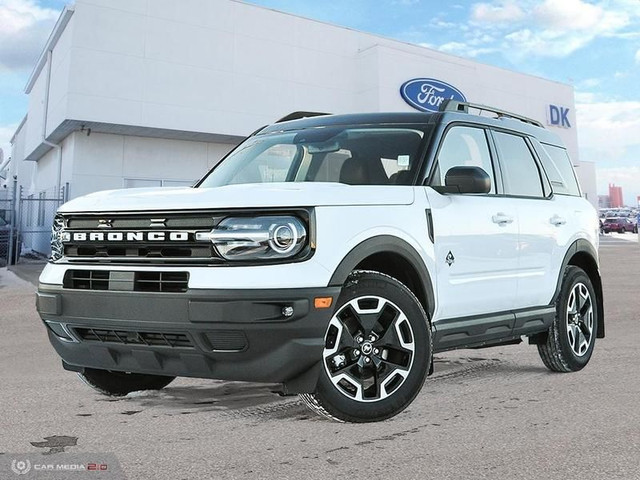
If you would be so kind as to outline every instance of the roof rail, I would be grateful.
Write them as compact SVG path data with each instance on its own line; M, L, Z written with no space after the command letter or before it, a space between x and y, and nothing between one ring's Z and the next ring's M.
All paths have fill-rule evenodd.
M329 113L315 112L300 111L296 111L289 114L279 119L274 123L279 123L293 120L312 117L330 115Z
M475 109L480 111L480 113L484 111L490 112L496 114L498 118L509 118L518 120L539 127L544 128L541 122L530 118L484 105L447 99L440 106L439 112L447 112L445 111L453 112L468 113L469 108Z

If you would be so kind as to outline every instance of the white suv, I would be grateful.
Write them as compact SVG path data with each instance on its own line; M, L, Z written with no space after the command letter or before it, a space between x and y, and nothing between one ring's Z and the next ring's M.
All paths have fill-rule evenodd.
M61 207L54 226L51 259L40 277L38 309L66 369L78 372L85 381L105 394L123 395L135 390L162 388L177 376L279 383L283 394L299 394L315 410L334 418L355 422L378 421L397 414L413 401L431 370L433 352L520 343L523 336L536 345L546 367L557 372L579 371L590 361L596 339L604 336L603 300L597 253L599 224L595 210L582 196L569 158L558 137L533 120L491 108L449 101L436 113L393 113L309 116L267 126L241 143L193 188L106 191L78 198ZM492 116L471 115L468 109L480 108Z

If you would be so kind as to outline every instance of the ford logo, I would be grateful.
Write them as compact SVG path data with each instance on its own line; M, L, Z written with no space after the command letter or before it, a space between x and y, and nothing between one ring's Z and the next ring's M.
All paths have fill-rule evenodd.
M463 102L467 101L465 96L456 88L444 82L430 78L416 78L406 82L401 86L400 91L402 97L409 105L418 110L428 112L438 112L442 102L449 99Z

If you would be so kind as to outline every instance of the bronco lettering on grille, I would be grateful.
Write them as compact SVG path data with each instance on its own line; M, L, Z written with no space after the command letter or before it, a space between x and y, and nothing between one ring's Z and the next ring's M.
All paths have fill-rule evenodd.
M72 232L68 241L73 242L138 242L151 241L149 242L166 241L185 242L190 240L190 236L189 232L180 231L166 232L156 232Z

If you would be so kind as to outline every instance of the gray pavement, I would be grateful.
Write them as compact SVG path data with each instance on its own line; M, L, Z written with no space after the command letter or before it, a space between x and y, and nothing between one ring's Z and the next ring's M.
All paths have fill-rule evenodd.
M124 399L110 399L94 393L73 374L63 371L34 309L34 286L0 268L0 424L0 453L43 451L32 444L52 436L66 437L66 453L106 452L115 454L129 479L325 478L462 479L640 479L640 340L639 317L640 249L636 243L615 239L604 240L601 250L608 338L598 341L590 366L576 374L552 374L544 368L534 347L523 345L482 350L465 350L438 355L434 377L430 377L414 403L398 417L378 424L355 425L335 423L312 415L294 398L281 398L270 393L269 386L181 378L160 393L135 393Z

